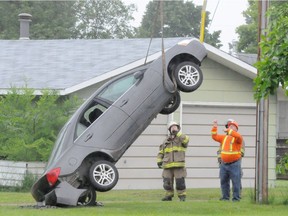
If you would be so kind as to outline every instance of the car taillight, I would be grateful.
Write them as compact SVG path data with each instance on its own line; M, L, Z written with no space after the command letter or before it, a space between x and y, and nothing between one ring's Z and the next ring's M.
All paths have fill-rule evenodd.
M47 180L49 184L51 187L54 186L58 179L58 177L60 173L61 169L59 167L54 169L53 169L49 171L46 175Z

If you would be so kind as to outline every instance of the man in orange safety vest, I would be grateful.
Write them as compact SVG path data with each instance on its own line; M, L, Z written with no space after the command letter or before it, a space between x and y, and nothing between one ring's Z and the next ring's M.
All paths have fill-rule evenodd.
M242 135L238 133L238 129L239 125L236 121L232 121L228 122L227 127L225 130L226 134L218 134L218 125L217 120L214 120L212 130L211 129L212 138L216 141L220 143L220 154L221 158L220 169L220 180L222 196L220 200L230 200L230 180L232 181L233 195L232 201L240 201L241 176L241 162L242 154L241 152L243 140Z

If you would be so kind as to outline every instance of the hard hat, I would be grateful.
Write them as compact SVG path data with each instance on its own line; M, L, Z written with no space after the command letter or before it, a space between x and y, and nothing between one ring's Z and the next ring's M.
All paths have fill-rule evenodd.
M225 125L226 128L228 128L230 124L230 123L236 121L233 119L228 119Z
M170 131L170 129L173 125L177 126L180 131L180 125L176 122L175 121L171 121L169 124L168 130Z
M228 119L227 122L227 124L236 120L232 119Z
M229 127L232 123L237 129L238 131L238 126L239 126L237 122L236 121L232 121L228 123L228 125Z

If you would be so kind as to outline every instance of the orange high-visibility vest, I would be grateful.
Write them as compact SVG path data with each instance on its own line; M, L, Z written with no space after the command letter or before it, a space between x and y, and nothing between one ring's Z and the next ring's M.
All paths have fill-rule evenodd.
M221 160L225 163L229 163L234 162L240 159L241 157L241 153L242 143L243 139L240 133L237 132L230 129L227 134L218 134L217 131L217 127L213 127L211 131L212 137L214 140L220 143L221 156Z

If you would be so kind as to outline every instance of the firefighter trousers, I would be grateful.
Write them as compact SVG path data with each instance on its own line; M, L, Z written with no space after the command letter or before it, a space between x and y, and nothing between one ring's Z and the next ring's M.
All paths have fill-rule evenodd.
M176 189L178 197L182 196L186 196L186 188L185 179L187 175L187 172L185 167L175 167L173 168L163 169L162 178L163 176L163 187L166 192L165 196L169 197L173 197L174 195L174 179L176 184Z

